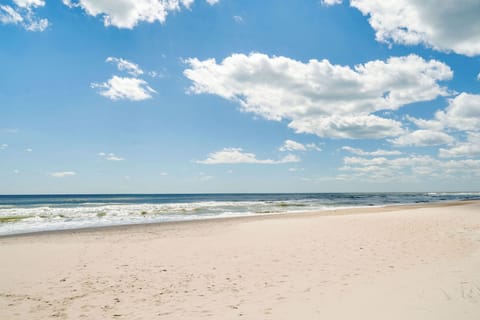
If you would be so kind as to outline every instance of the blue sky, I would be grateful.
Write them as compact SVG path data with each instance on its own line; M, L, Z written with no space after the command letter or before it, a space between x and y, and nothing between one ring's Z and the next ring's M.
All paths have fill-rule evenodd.
M362 191L480 191L480 2L444 0L441 7L436 1L401 0L390 3L378 0L275 1L231 0L124 0L120 1L70 0L0 0L0 193L174 193L207 192L339 192Z

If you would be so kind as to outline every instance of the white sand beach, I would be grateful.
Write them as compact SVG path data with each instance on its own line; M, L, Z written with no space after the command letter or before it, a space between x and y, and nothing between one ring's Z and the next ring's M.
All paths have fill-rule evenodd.
M360 209L322 213L294 214L175 223L45 233L0 238L0 319L279 319L476 319L480 319L480 202L471 201L420 206Z

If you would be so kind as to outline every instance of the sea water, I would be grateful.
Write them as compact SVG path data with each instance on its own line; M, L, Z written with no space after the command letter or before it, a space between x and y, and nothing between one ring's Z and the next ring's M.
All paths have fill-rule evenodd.
M106 226L151 223L156 223L214 218L301 212L331 210L343 208L423 203L446 201L480 199L480 192L467 192L463 193L312 193L290 194L159 194L83 195L0 195L0 235L4 235L44 231Z

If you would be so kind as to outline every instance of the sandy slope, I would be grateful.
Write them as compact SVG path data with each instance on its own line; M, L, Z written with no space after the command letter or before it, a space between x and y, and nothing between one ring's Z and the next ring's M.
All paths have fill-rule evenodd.
M0 238L0 319L204 319L476 319L480 319L480 202L472 202L455 205L431 206L420 208L354 210L346 215L332 215L310 214L129 227Z

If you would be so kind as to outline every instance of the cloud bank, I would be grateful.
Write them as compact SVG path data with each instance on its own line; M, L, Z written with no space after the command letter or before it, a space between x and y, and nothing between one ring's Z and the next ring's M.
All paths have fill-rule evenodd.
M390 180L395 180L408 178L415 179L428 177L431 178L462 178L470 179L473 177L480 177L480 160L469 159L461 160L452 160L444 161L436 159L430 156L420 155L412 155L408 156L390 159L383 157L368 158L360 157L344 157L344 166L339 170L347 172L347 173L338 177L345 180L359 178L371 181L379 181L384 182Z

